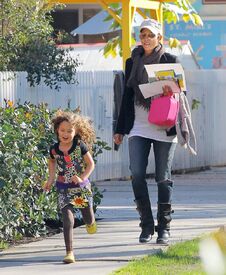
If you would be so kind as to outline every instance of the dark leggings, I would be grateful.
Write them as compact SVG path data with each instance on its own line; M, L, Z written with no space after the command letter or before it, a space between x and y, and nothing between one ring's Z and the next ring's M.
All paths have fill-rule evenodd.
M68 252L73 251L73 233L74 221L73 206L71 205L67 205L62 209L63 229L65 244L67 253ZM92 207L89 207L81 209L81 211L84 223L90 225L94 223L95 219L94 212Z

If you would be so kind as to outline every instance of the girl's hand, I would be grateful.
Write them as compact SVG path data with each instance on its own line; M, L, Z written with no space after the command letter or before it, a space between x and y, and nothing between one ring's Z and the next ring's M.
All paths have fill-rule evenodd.
M71 181L76 184L83 182L83 181L79 176L75 175L71 177Z
M53 181L51 180L46 180L48 181L44 183L43 188L44 191L50 191L51 187L52 187Z

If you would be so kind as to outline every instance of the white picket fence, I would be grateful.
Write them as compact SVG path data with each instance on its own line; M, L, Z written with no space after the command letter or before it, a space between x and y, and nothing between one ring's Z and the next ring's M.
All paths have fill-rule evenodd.
M35 104L42 102L47 102L50 109L71 107L73 109L80 106L82 113L89 116L93 119L95 126L97 135L106 142L113 148L112 132L113 112L113 89L114 73L110 71L87 71L87 72L77 72L78 85L69 85L62 83L62 89L58 92L50 89L43 84L35 87L30 87L26 79L26 73L16 73L15 77L12 73L4 72L0 74L0 106L4 106L4 98L17 102L19 99L21 103L29 101ZM178 145L175 156L173 167L174 170L183 170L215 165L226 165L226 125L225 121L226 117L226 70L196 70L185 72L187 82L188 92L187 96L190 104L194 98L201 102L198 110L192 110L193 122L197 139L198 151L198 155L194 156ZM98 180L128 177L130 175L128 157L128 148L126 138L123 144L118 151L105 151L99 156L95 171L92 176L92 180ZM154 173L154 163L153 154L151 152L148 173Z

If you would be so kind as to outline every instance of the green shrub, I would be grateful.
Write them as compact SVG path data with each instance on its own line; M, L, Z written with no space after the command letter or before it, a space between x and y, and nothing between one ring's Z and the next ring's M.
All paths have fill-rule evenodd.
M54 188L48 193L43 192L42 187L43 182L47 179L48 173L47 164L47 160L49 145L53 143L55 138L50 123L53 112L49 111L44 103L37 106L26 102L22 105L18 103L15 107L12 102L5 100L6 108L0 108L0 162L1 166L0 173L0 241L4 240L8 241L22 238L24 236L32 236L37 237L47 233L45 222L47 220L60 220L57 207L57 195ZM95 158L104 149L109 149L106 143L99 140L94 147L94 152ZM95 185L94 188L94 210L101 203L102 194Z
M53 34L54 30L51 24L53 20L51 13L56 9L61 7L57 4L50 4L48 0L1 0L0 5L1 10L0 17L0 22L1 26L0 31L0 71L13 71L11 72L23 71L27 71L27 79L31 87L32 86L40 85L41 80L52 89L60 90L61 88L62 82L71 83L77 83L76 71L79 64L78 60L70 55L70 50L59 48L53 38Z

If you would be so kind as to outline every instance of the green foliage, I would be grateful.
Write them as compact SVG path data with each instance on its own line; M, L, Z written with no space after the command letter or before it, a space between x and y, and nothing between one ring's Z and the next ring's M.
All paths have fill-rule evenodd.
M47 166L46 157L48 148L53 139L53 135L50 130L50 113L43 104L37 107L27 103L13 107L11 102L6 102L6 108L0 108L0 161L2 169L0 171L1 186L0 193L1 193L0 200L1 209L0 214L0 240L20 239L23 236L39 236L46 232L44 218L57 218L56 195L53 191L48 196L42 191L41 182L45 179L47 172Z
M56 34L56 38L55 40L57 44L72 44L74 43L74 39L72 35L67 32L63 29L59 30Z
M163 5L163 18L165 22L169 24L172 23L176 24L176 23L180 21L180 19L184 21L186 23L190 21L192 21L193 24L198 26L202 26L203 24L201 17L199 16L191 4L189 0L177 0L172 4L168 4L166 1ZM182 16L181 17L180 13L183 12Z
M111 55L112 57L116 57L117 55L118 45L121 45L122 41L121 43L121 39L118 35L117 37L110 39L104 48L104 55L106 58ZM122 52L120 47L120 53L119 51L120 56L122 56Z
M93 157L95 164L97 161L97 157L98 155L103 153L103 150L111 150L111 146L110 148L106 142L101 140L99 136L98 138L97 136L95 144L93 146Z
M50 123L53 112L49 111L44 103L36 106L26 102L22 105L19 102L15 107L11 101L5 100L6 108L0 108L0 163L1 167L0 172L0 241L7 241L19 239L25 236L32 236L37 237L47 233L45 220L58 220L60 219L57 207L57 194L54 188L48 193L43 192L42 185L48 176L47 161L49 146L54 143L54 136ZM103 149L109 149L106 143L99 139L93 148L95 160L99 154L103 153ZM94 205L95 211L101 201L102 194L95 185L93 188L94 198Z
M151 274L154 275L177 274L188 274L192 275L201 274L205 275L202 265L201 261L199 257L199 239L195 239L193 240L187 241L170 246L166 251L161 251L154 255L147 256L139 260L133 261L126 266L111 274L125 275L130 274L139 275L137 274L147 275Z
M0 241L0 249L7 249L8 247L8 243L7 243L4 241Z
M122 40L120 36L116 36L108 41L108 42L104 47L104 55L106 58L111 55L112 57L116 57L118 53L121 57L122 55ZM132 37L132 45L135 45L136 43L136 41L134 37Z
M103 193L100 191L99 191L98 187L94 184L92 184L93 200L93 208L95 213L96 213L98 205L100 205L101 201L101 200L103 197Z
M199 106L201 103L199 100L195 99L193 99L192 102L192 110L200 108L199 107Z
M181 44L179 40L175 38L169 38L168 42L170 47L170 48L174 48L179 47L177 48L182 48Z
M162 1L163 7L163 21L169 24L173 23L175 24L181 20L185 22L192 21L193 25L202 26L203 24L201 17L197 13L191 4L189 0L177 0L172 4L166 2ZM103 50L104 55L106 58L109 56L115 57L118 53L122 57L122 48L121 37L118 36L108 41ZM111 4L111 8L114 12L120 16L122 15L122 10L120 4ZM169 42L171 48L176 47L181 47L180 42L176 38L172 38ZM110 28L113 32L115 29L119 27L119 23L114 20ZM144 10L143 12L148 18L150 15L150 10ZM109 14L105 19L106 22L114 18ZM133 36L132 38L132 45L135 45L136 42ZM181 12L183 13L181 17Z
M93 147L93 158L95 163L97 162L97 158L99 154L102 154L104 150L111 150L111 149L106 142L100 139L100 137L97 137L96 141ZM103 195L98 189L95 185L96 184L92 184L92 188L94 203L93 208L94 206L94 212L96 212L98 206L101 202L101 200L103 197Z
M58 48L55 42L52 38L53 29L51 25L52 18L50 12L54 10L55 7L49 5L49 0L1 0L0 3L1 8L0 19L1 26L0 31L0 71L26 71L28 74L28 80L31 86L39 85L42 77L46 85L57 90L61 88L60 82L72 83L76 83L75 75L78 64L77 60L72 58L69 54L69 49L65 50Z

